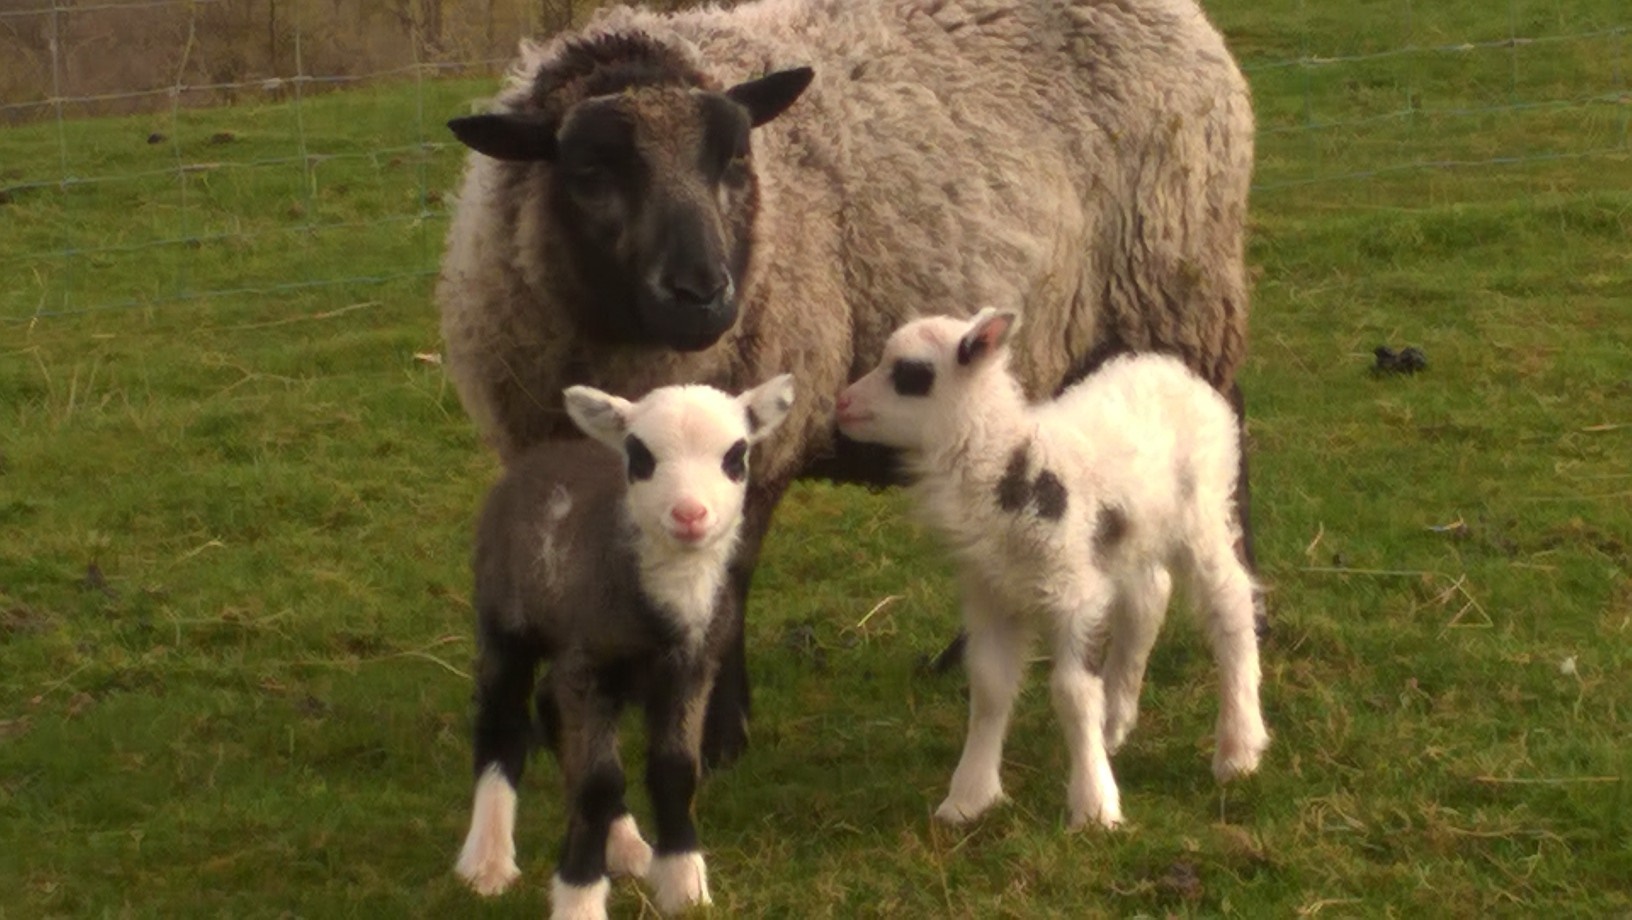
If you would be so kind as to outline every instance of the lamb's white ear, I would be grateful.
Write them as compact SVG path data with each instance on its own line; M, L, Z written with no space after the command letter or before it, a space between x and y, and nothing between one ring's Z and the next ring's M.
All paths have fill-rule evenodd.
M962 366L973 366L983 362L997 353L1007 342L1018 319L1018 314L1012 311L1000 311L989 307L980 311L972 320L969 328L957 345L957 363Z
M586 386L572 386L563 392L566 410L578 428L588 435L615 449L621 450L627 431L627 418L632 405L629 401Z
M737 401L744 409L748 422L750 442L757 442L773 431L787 416L793 404L794 394L794 377L790 374L783 374L738 396Z

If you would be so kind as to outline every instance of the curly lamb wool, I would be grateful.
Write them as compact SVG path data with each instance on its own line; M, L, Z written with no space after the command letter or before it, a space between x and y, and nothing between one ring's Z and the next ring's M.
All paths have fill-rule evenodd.
M1230 390L1246 345L1247 293L1242 251L1255 131L1247 84L1196 0L760 0L728 9L710 7L666 14L621 7L601 11L583 29L524 47L492 109L553 123L596 92L592 74L633 56L647 69L670 69L681 86L716 92L778 69L809 66L815 78L795 103L753 132L747 163L755 186L719 224L747 254L726 289L738 309L733 324L709 346L688 351L626 341L593 326L604 300L552 211L551 163L470 155L449 236L438 292L448 373L486 440L507 460L545 437L571 434L558 394L569 385L588 385L634 398L658 386L685 381L735 390L788 371L807 395L756 461L756 482L749 500L739 590L743 596L771 510L792 478L834 461L833 394L876 362L889 332L919 314L966 313L988 306L1024 314L1013 348L1013 369L1030 398L1048 397L1116 352L1153 349L1175 353L1222 392ZM636 135L675 129L689 114L643 111ZM883 472L837 462L840 478L885 479ZM638 99L647 89L637 81L622 91Z

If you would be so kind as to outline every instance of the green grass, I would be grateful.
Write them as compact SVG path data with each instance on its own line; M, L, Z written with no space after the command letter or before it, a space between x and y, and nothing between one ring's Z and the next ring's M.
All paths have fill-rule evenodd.
M1035 670L1012 732L1005 777L1014 802L962 833L930 823L963 738L963 680L918 672L956 627L948 569L896 496L801 484L782 507L757 579L749 639L757 706L751 755L704 785L700 814L720 916L1614 916L1632 912L1632 581L1632 148L1627 147L1632 18L1619 0L1516 0L1502 5L1218 0L1211 6L1252 77L1262 130L1251 261L1258 276L1247 372L1259 546L1277 625L1265 654L1264 700L1276 741L1260 775L1221 794L1206 769L1214 694L1206 648L1178 616L1153 660L1141 724L1117 765L1130 827L1114 834L1064 832L1063 745ZM553 764L538 760L523 789L520 888L492 904L467 895L449 870L468 817L469 518L493 470L438 368L414 357L439 350L429 289L458 158L436 126L488 84L439 82L367 89L284 104L21 127L0 139L0 648L0 916L538 916L561 823ZM1413 379L1370 376L1371 347L1419 345L1431 368ZM634 885L617 885L615 914L652 914ZM1397 49L1467 44L1470 49L1364 57ZM1416 163L1514 161L1435 169ZM1328 63L1282 67L1304 53Z

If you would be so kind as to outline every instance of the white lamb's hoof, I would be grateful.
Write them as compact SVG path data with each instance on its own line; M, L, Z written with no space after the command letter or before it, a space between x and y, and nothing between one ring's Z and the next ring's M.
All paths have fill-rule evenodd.
M652 864L653 851L641 836L634 818L628 813L613 822L610 829L606 851L606 861L609 875L645 878Z
M584 886L570 885L557 876L552 880L550 920L607 920L607 903L610 887L610 881L604 877L593 883Z
M1137 710L1135 706L1112 706L1108 713L1104 731L1104 742L1107 753L1113 755L1119 751L1131 733L1137 722Z
M966 824L975 820L1006 798L999 783L990 783L974 789L959 789L955 778L950 795L936 808L935 818L944 823L955 826Z
M517 795L505 777L495 769L484 773L477 785L471 825L456 865L456 871L478 894L491 897L501 894L518 878L520 873L515 861L513 829Z
M1218 782L1223 783L1255 772L1269 743L1269 736L1261 723L1235 732L1220 732L1218 745L1213 762L1213 772Z
M1115 800L1082 807L1073 807L1068 828L1073 831L1081 830L1091 823L1108 830L1116 829L1123 821L1119 805Z
M693 852L657 857L652 861L647 877L653 891L655 903L664 915L678 914L693 906L713 904L708 890L706 866L701 852Z

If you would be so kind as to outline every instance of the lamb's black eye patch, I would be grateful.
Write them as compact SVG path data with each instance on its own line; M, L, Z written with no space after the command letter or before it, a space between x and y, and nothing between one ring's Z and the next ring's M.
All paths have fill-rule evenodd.
M739 439L728 449L722 461L722 471L734 482L740 482L747 476L747 459L748 445L746 440Z
M628 478L630 482L643 481L651 478L655 473L656 459L649 449L639 437L629 434L625 441L625 452Z
M902 359L895 362L891 369L891 378L893 387L896 393L903 396L916 397L926 396L931 392L935 378L935 371L932 364L927 361Z

